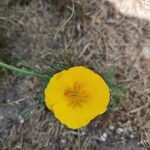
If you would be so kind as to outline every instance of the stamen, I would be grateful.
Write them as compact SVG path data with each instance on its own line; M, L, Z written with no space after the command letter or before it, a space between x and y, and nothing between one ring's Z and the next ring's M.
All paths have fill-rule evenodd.
M75 82L74 86L72 88L68 88L66 89L64 94L68 99L68 105L70 105L74 108L78 106L80 106L81 108L82 104L83 103L87 102L88 94L84 87L81 83Z

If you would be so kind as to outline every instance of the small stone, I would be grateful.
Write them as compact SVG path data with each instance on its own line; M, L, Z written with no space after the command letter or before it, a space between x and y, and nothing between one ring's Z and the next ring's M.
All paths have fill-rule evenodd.
M142 141L140 141L140 145L144 145L144 142Z
M7 99L6 102L9 103L10 103L10 99Z
M84 132L81 132L82 137L83 136L87 134L83 131Z
M24 118L22 116L18 116L19 122L21 124L25 123L24 122Z
M65 139L61 139L60 143L61 142L63 144L67 143L66 142L66 140Z
M101 137L100 136L100 141L105 142L108 136L108 134L107 133L103 133Z
M119 134L123 133L124 130L122 128L118 128L117 131L118 135Z
M20 124L23 124L24 123L24 119L21 119L20 122Z
M134 135L131 134L130 137L132 140L134 137Z
M142 51L142 53L145 58L146 59L150 59L150 47L144 47Z
M106 140L106 138L102 136L100 137L100 141L105 142Z
M103 133L103 135L101 135L105 138L107 138L108 134L107 136L107 133Z

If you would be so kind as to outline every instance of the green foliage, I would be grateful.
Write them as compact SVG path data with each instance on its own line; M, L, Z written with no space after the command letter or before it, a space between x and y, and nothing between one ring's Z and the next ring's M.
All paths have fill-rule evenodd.
M46 74L49 76L53 76L52 75L65 69L67 69L71 67L72 66L71 59L71 53L67 52L63 52L61 53L54 55L56 54L50 54L45 57L46 62L45 62L48 67L49 65L47 72L46 70Z
M34 110L34 106L30 105L32 106L25 107L22 111L20 111L17 115L19 119L20 117L24 119L32 118L31 117Z
M117 82L117 76L116 78L117 72L117 67L113 66L111 67L104 73L104 77L110 88L111 96L110 104L109 105L109 109L112 110L113 110L120 105L123 105L123 100L125 95L126 87L125 83L123 84Z
M22 6L24 5L28 5L32 0L0 0L0 10L7 10L8 11L11 6L18 4Z
M22 68L20 69L26 70L30 72L34 72L32 73L37 74L42 75L43 73L39 70L31 66L28 62L24 61L21 57L17 55L13 55L12 57L12 61L11 65L17 67L18 68ZM19 76L19 75L24 76L28 75L21 72L13 72L16 74Z
M0 9L2 10L6 10L7 9L13 4L14 0L0 0Z

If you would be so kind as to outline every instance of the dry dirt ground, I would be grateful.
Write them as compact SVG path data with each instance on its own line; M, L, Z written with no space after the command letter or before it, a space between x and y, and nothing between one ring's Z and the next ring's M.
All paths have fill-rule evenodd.
M47 71L54 73L70 66L81 65L88 67L99 73L104 74L111 68L117 67L115 77L117 84L125 84L126 88L121 104L114 108L109 110L103 115L98 117L87 126L79 130L71 130L62 125L54 118L53 114L46 109L43 104L43 90L44 86L40 79L33 77L24 76L7 71L3 69L0 74L5 77L0 82L0 150L60 150L72 150L76 149L87 150L100 150L145 150L150 148L150 70L149 66L150 62L150 22L130 17L123 16L110 4L105 0L93 0L69 1L35 0L23 3L18 1L10 7L7 13L0 13L0 20L7 22L7 28L10 28L11 32L8 36L7 42L7 46L1 54L0 59L10 64L23 68L23 67L31 69L31 66L43 72ZM118 99L117 95L114 101Z

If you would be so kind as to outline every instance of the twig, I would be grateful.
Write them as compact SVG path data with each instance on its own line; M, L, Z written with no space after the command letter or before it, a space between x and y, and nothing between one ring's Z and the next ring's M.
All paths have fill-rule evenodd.
M20 102L24 101L30 97L25 97L23 98L22 98L18 100L11 102L6 103L6 105L17 104Z
M145 107L146 107L150 104L146 103L145 105L140 107L133 110L129 111L129 115L131 113L135 113L139 111Z
M72 12L70 16L63 24L58 30L55 34L54 39L56 39L56 38L59 33L65 26L71 19L73 17L75 9L74 2L72 0L72 9L71 10Z

